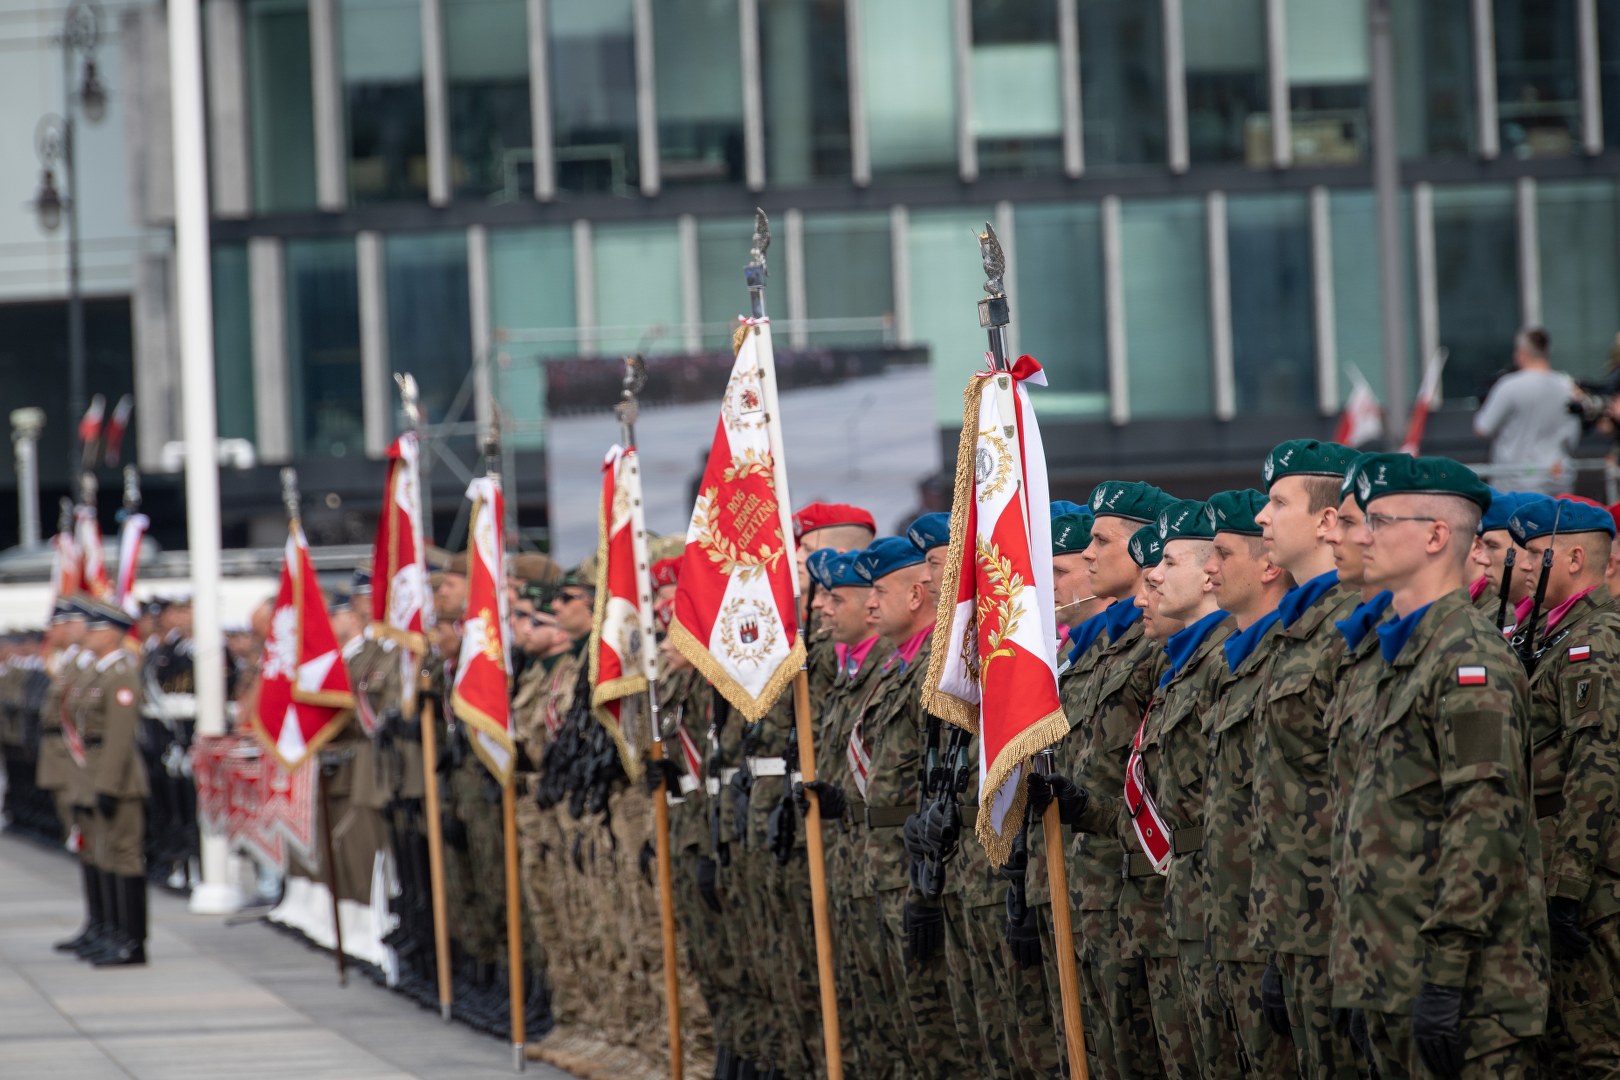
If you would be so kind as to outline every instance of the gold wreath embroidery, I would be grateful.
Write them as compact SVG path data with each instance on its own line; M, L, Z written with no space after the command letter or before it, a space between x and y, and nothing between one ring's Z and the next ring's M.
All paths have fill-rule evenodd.
M979 431L978 455L987 456L993 451L994 459L993 468L985 469L978 468L983 458L976 455L975 470L978 477L978 502L983 503L988 502L1003 490L1011 476L1012 468L1012 459L1006 440L994 427Z
M740 455L735 455L722 473L722 482L731 483L750 476L772 477L773 465L768 451L753 449L743 450Z
M783 547L772 548L769 542L762 542L754 553L741 550L735 542L721 533L719 524L718 487L708 487L702 492L693 511L698 543L721 574L729 577L735 575L741 582L748 582L774 568L783 553ZM779 526L768 533L769 539L782 540Z
M1010 560L1002 555L996 545L979 538L976 542L976 561L990 587L991 595L979 597L976 613L978 625L985 630L987 649L980 667L980 678L984 677L992 661L1001 656L1014 656L1014 650L1004 644L1018 628L1024 610L1019 598L1024 588L1024 580L1014 569Z
M504 665L504 657L499 634L496 630L497 624L496 617L487 607L479 611L479 617L482 621L484 628L484 640L482 653L491 663Z
M753 666L764 662L774 650L778 637L778 623L770 606L757 601L739 597L734 599L723 609L721 620L723 646L728 656L736 663ZM756 625L757 639L750 645L742 644L739 631L740 623L750 619Z

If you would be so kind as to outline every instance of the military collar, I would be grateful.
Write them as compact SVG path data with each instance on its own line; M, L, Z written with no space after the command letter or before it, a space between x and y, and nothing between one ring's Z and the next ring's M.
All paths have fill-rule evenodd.
M357 656L366 643L366 638L362 635L357 635L342 645L341 652L344 659L351 661Z
M1169 664L1160 681L1161 688L1171 682L1210 636L1230 615L1226 612L1218 609L1172 635L1166 642L1165 651L1169 659Z
M1277 609L1281 617L1283 629L1289 629L1313 605L1338 584L1338 575L1336 570L1330 570L1299 585L1287 592L1280 601Z
M1418 632L1426 614L1435 610L1435 616L1429 620L1431 626L1442 622L1459 608L1468 605L1465 588L1459 588L1403 617L1395 618L1377 627L1382 655L1388 665L1409 666L1416 663L1423 650L1421 642L1415 650L1406 648L1411 638Z
M1230 671L1236 673L1253 652L1272 627L1278 623L1281 617L1281 612L1275 609L1262 617L1246 629L1232 634L1222 643Z
M1072 665L1094 645L1098 638L1107 628L1108 615L1113 606L1079 623L1070 630L1067 639L1072 645L1067 655L1068 663Z
M1565 619L1576 612L1582 602L1604 586L1598 585L1576 594L1551 610L1548 614L1543 634L1551 635ZM1590 606L1599 606L1607 602L1607 598L1599 599L1594 598Z
M81 648L75 658L78 665L81 670L89 667L95 662L95 658L89 650Z
M890 670L895 660L899 660L899 670L905 670L912 664L917 656L932 637L934 627L931 625L903 642L897 643L895 651L885 662L884 671Z
M1384 590L1357 606L1346 619L1338 621L1334 624L1352 651L1358 648L1369 632L1383 621L1394 594L1388 590Z
M1484 593L1489 586L1489 579L1488 575L1483 575L1469 584L1469 593L1471 601L1477 601Z
M879 636L874 634L855 646L851 646L835 643L834 648L838 663L839 677L852 680L860 671L879 640Z
M115 663L120 659L127 655L124 649L121 647L113 650L104 656L95 661L95 667L98 672L105 672Z

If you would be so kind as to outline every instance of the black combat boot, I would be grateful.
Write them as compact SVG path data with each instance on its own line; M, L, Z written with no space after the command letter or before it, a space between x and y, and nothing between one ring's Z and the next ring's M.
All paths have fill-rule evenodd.
M79 958L92 962L122 939L123 933L121 925L117 875L97 869L98 888L103 912L103 928L100 934L88 940L76 950Z
M53 950L60 952L75 952L93 938L103 932L105 923L99 881L99 872L87 863L81 864L83 893L86 912L86 924L75 937L54 943Z
M94 966L101 967L146 965L147 961L144 949L147 932L147 884L144 875L119 878L121 938L117 944L102 953L93 960Z

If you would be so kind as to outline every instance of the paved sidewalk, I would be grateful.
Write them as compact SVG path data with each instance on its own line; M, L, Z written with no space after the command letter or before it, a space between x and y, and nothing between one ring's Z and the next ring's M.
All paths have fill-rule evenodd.
M67 856L0 835L0 1075L7 1080L403 1080L478 1080L513 1076L509 1044L450 1023L352 972L347 989L338 986L331 958L259 923L228 927L221 918L191 916L180 898L153 891L148 967L100 970L51 950L51 943L75 932L81 919L77 867ZM542 1080L568 1080L568 1074L532 1061L524 1075Z

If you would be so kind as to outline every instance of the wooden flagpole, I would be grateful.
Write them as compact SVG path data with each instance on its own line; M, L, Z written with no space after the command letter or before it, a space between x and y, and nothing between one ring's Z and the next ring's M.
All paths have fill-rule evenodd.
M514 1071L523 1072L525 1067L525 1006L521 925L522 911L519 888L519 866L515 812L515 773L508 776L503 788L503 803L508 955L510 1024Z
M432 911L435 945L435 962L441 1017L446 1023L451 1019L453 996L447 921L442 827L437 768L437 749L433 698L424 686L419 699L419 722L423 761L425 812L427 831Z
M670 1077L674 1080L683 1080L684 1064L675 919L673 901L672 868L667 787L662 787L653 796L655 827L657 878L660 897L660 908L670 1061ZM655 739L649 750L654 761L665 758L663 739Z

